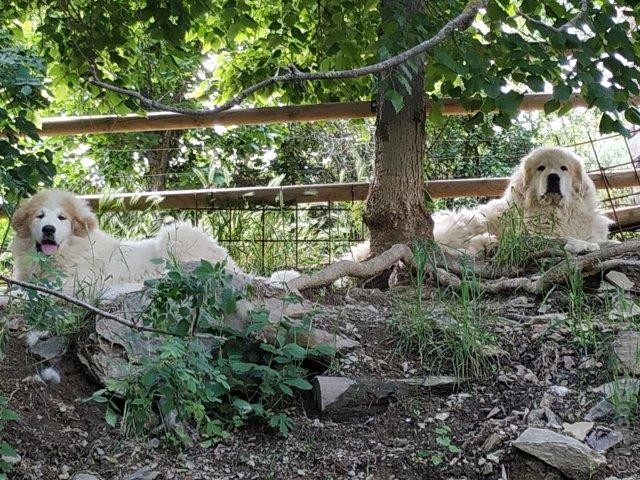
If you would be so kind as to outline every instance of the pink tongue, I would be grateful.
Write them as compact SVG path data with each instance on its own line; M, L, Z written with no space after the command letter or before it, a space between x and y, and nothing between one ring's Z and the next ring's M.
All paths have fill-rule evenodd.
M54 244L41 244L41 248L43 253L47 255L51 255L57 252L58 248L58 246Z

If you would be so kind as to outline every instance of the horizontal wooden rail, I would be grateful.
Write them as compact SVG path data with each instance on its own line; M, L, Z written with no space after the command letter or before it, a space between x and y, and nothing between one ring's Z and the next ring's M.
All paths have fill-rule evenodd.
M185 115L167 112L150 112L145 116L133 114L124 116L112 115L104 115L69 117L51 117L43 119L40 135L45 136L90 134L176 130L238 125L279 123L302 122L326 120L366 118L375 116L375 105L371 102L345 102L308 105L239 109L233 109L210 115ZM553 97L548 94L532 94L525 96L519 110L524 111L541 110L544 104ZM458 99L443 99L441 103L443 115L475 114L476 110L466 110ZM587 106L586 102L578 96L573 96L569 101L573 107ZM431 108L428 102L427 109Z
M344 183L337 184L299 185L275 187L256 187L167 191L134 193L118 193L107 196L103 195L88 195L83 197L96 209L102 202L102 207L107 209L140 210L151 208L168 210L193 209L208 209L212 208L248 205L262 205L299 204L325 202L356 201L367 199L369 183ZM426 183L426 189L432 198L481 197L493 197L500 196L507 186L509 179L505 177L484 179L476 178L465 179L435 180ZM598 189L640 186L640 182L635 170L608 171L604 178L600 172L589 174Z
M636 229L640 227L640 206L630 206L626 207L616 208L615 211L611 210L606 211L603 213L615 222L615 223L610 226L611 231Z

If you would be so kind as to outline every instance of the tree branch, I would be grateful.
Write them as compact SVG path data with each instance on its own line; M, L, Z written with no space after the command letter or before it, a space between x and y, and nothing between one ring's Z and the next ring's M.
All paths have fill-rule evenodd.
M262 81L244 90L228 101L212 109L199 110L170 106L148 98L137 91L117 86L99 79L95 65L90 66L91 74L90 83L107 90L131 97L139 101L143 106L151 109L167 111L188 115L214 115L240 104L250 95L269 86L280 83L320 80L329 80L353 78L376 74L393 68L413 58L428 52L448 38L456 31L463 31L469 28L479 10L486 6L487 0L471 0L459 15L448 22L431 38L405 51L386 60L370 65L348 70L311 72L300 72L293 64L287 67L288 72L284 74L277 74Z
M165 335L182 337L178 334L133 323L119 316L96 307L79 299L49 288L17 280L7 276L0 274L0 279L8 284L19 286L23 288L36 291L54 296L67 302L73 304L98 315L139 331L145 331Z
M580 10L578 14L561 26L559 27L554 27L549 25L544 22L521 12L518 14L527 21L539 27L550 30L556 33L567 33L568 29L576 26L579 21L587 16L589 4L589 0L581 0Z

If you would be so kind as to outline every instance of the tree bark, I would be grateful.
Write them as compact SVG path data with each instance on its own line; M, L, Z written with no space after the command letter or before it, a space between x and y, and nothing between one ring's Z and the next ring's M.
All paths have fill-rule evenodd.
M433 238L433 223L430 215L425 206L423 163L426 134L425 125L426 117L424 83L424 63L421 58L410 82L411 93L404 96L404 106L398 114L390 101L386 99L381 88L378 97L378 104L376 120L374 174L366 204L364 220L369 229L371 237L371 255L377 255L398 243L406 243L419 238L424 239ZM404 5L407 19L424 13L424 0L382 0L383 24L386 20L385 13L394 10L386 7L392 2L399 2ZM400 82L392 82L398 90L402 89ZM391 72L391 79L399 73Z
M160 140L155 148L146 152L149 163L148 173L150 176L150 181L149 188L153 191L157 191L166 190L166 177L169 167L169 163L173 156L178 145L178 140L181 134L180 131L162 131L158 132L152 132L160 135Z

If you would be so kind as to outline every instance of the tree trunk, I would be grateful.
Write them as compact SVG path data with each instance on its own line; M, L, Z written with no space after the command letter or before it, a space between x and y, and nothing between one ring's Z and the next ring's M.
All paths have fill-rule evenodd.
M180 136L180 131L164 131L160 132L154 132L160 135L160 140L155 148L146 152L149 164L148 174L150 177L149 189L153 191L157 191L166 190L166 176L168 172L170 159L172 159L176 150Z
M370 231L371 237L371 254L376 255L387 249L395 243L405 243L417 239L433 238L433 223L425 205L423 163L426 134L425 125L426 118L424 84L424 62L419 60L418 68L410 82L412 93L404 96L404 106L398 114L390 101L386 99L382 90L378 93L377 124L375 138L376 149L373 179L367 200L364 220ZM424 0L399 0L404 5L407 19L423 14ZM382 12L391 12L391 8L385 8L385 4L398 0L382 0ZM398 90L402 89L400 82L392 82ZM382 23L386 21L383 14ZM392 77L398 73L392 72Z

